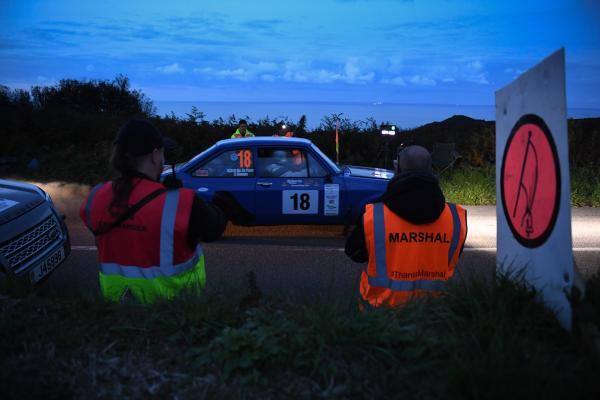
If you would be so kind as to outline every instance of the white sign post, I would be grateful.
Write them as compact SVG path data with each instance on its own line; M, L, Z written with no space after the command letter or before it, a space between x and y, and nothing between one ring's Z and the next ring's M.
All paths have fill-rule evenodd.
M525 279L541 292L544 303L554 311L564 329L571 330L572 314L567 296L573 286L574 272L571 233L570 189L565 82L565 54L562 48L550 56L505 87L496 92L496 167L497 221L497 270L512 273L523 271Z

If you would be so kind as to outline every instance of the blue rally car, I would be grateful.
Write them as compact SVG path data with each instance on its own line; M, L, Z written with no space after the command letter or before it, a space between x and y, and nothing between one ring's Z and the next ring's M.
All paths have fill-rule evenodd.
M309 140L298 138L272 137L255 137L222 140L190 160L176 167L176 175L185 187L194 189L203 199L220 207L229 221L237 225L330 224L353 224L362 212L366 204L373 201L383 194L393 174L391 170L348 166L337 166ZM166 170L162 177L170 175Z

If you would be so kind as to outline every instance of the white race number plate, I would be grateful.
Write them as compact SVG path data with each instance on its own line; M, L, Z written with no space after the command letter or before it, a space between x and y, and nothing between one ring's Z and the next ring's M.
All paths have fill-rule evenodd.
M61 247L43 262L39 265L34 268L30 273L30 280L32 284L37 282L56 268L65 257L64 249L65 248Z
M282 214L318 214L319 202L319 190L282 190Z

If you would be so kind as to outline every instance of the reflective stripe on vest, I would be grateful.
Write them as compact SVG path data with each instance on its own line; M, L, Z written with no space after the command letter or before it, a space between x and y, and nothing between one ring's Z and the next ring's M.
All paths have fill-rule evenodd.
M161 265L149 267L125 266L115 263L100 263L99 266L100 272L106 275L117 275L130 278L142 278L149 279L161 277L167 277L180 274L194 268L203 255L203 249L199 246L197 247L195 255L189 260L177 265L172 265L172 260L167 264L162 264L163 253L162 240L161 238Z
M457 210L455 204L451 203L447 203L452 215L453 229L452 238L449 250L448 259L448 263L450 264L458 245L460 234L461 229L461 225Z
M101 183L97 185L91 190L86 203L85 208L85 212L86 220L85 222L89 230L93 232L93 228L91 224L91 206L94 198L97 192L104 184L105 183Z
M435 280L417 280L413 281L403 280L396 280L388 278L385 232L385 228L384 207L383 203L373 203L373 218L376 276L368 276L369 286L388 288L395 291L412 291L420 289L427 290L438 291L442 289L445 281ZM452 238L448 255L448 263L449 265L458 246L461 226L455 204L448 203L452 215L453 227L453 231Z
M170 190L172 191L167 191L162 214L160 244L160 266L170 266L173 264L174 246L174 240L175 222L179 197L179 190Z

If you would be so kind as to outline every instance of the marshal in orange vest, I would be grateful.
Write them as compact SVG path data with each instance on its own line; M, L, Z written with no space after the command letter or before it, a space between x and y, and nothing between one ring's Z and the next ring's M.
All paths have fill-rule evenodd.
M412 298L442 290L445 282L452 277L467 236L466 211L461 207L448 202L439 218L433 223L419 225L410 223L393 213L382 203L367 204L363 219L365 236L369 257L367 268L361 273L360 292L363 300L372 306L399 306Z
M167 191L149 202L130 218L117 227L104 234L95 237L98 250L100 286L105 299L111 301L118 301L128 289L142 304L152 302L159 298L171 298L185 287L202 288L205 282L204 256L201 247L192 248L188 242L187 237L194 192L188 189L178 189ZM80 216L89 229L93 231L104 225L112 223L115 219L107 210L114 196L111 182L96 186L81 207ZM146 179L136 178L129 200L130 205L139 201L157 189L164 188L162 184Z

